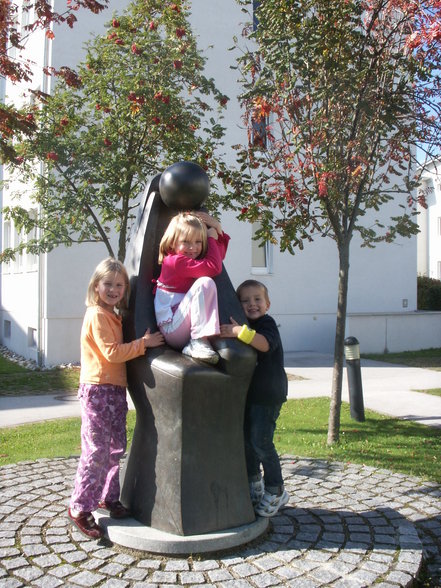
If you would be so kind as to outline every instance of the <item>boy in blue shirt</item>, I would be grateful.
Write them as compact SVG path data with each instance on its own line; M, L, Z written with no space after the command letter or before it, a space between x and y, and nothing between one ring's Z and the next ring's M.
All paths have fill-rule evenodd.
M289 496L284 487L279 457L273 441L276 424L281 408L287 397L287 377L284 368L284 354L279 331L273 318L267 314L270 304L267 287L257 280L247 280L238 287L236 292L249 323L249 327L245 325L241 326L232 317L230 325L220 325L221 337L236 337L257 350L257 362L248 392L245 413L244 428L246 461L251 497L256 514L266 517L274 516L289 500ZM264 480L261 474L261 465L264 473Z

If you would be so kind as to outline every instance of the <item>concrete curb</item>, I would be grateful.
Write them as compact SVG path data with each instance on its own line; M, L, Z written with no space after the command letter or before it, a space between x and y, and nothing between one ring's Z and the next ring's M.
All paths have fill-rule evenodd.
M179 555L197 553L203 553L226 550L248 543L261 536L268 528L269 520L258 517L255 522L232 529L227 529L219 532L187 536L179 536L148 527L131 518L120 521L113 520L100 511L96 511L95 518L105 530L108 537L115 544L129 548L158 554Z

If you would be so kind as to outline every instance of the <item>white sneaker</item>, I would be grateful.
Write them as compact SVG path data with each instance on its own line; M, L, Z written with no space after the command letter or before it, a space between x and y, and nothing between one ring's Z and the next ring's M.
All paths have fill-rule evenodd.
M255 512L260 516L265 517L270 517L274 516L278 512L280 508L288 503L289 499L288 494L285 489L280 496L266 492L260 502L255 508Z
M202 339L190 339L189 343L182 349L182 354L213 364L217 363L219 359L219 355L213 349L207 341L201 338Z
M251 500L253 507L257 506L260 502L264 494L264 483L262 478L258 479L260 480L254 481L249 483L249 488Z

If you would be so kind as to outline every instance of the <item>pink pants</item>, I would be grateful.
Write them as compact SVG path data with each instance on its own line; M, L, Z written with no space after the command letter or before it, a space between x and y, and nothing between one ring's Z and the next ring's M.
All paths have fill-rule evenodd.
M126 447L126 417L128 408L125 388L108 384L99 385L87 384L80 384L78 395L80 401L82 422L81 427L81 455L78 466L73 493L71 497L70 507L78 511L93 512L97 507L98 503L101 499L110 502L118 501L120 496L119 471L119 463L124 454Z
M190 338L196 339L220 334L218 308L217 289L215 283L211 277L201 277L196 280L191 287L176 309L174 313L172 322L160 325L159 328L168 344L177 349L182 349L188 342Z

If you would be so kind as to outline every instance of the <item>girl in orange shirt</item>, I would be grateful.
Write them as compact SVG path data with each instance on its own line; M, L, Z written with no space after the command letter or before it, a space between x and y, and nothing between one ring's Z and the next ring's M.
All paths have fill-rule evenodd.
M126 449L126 417L128 408L126 398L127 379L125 362L144 354L147 347L158 347L165 342L161 332L150 333L148 329L142 338L127 343L123 342L121 318L114 310L126 306L129 292L129 282L126 270L121 262L109 257L100 263L95 270L89 283L86 300L87 308L81 332L81 369L78 395L81 407L81 453L68 514L70 519L82 533L91 538L97 539L103 536L103 530L95 521L92 512L98 508L108 511L112 518L124 518L130 513L119 501L119 462Z

